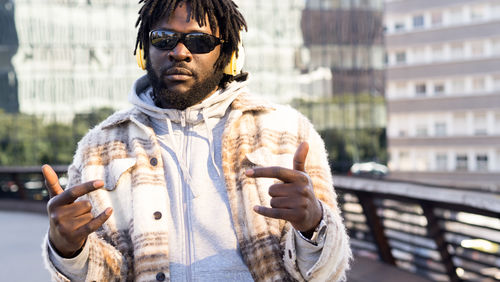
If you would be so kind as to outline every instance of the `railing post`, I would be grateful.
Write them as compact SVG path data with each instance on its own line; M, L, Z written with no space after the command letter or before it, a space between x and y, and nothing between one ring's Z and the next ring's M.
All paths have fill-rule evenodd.
M454 264L451 256L447 249L447 245L444 234L434 213L434 207L429 203L425 202L421 202L420 204L423 210L423 212L427 220L427 226L428 236L433 239L436 245L437 249L441 257L442 262L445 268L447 274L451 282L458 282L463 280L458 277L456 272L456 268Z
M395 260L391 252L391 250L384 232L384 227L381 218L378 216L376 207L374 203L373 198L369 193L363 192L355 192L363 209L363 212L367 221L367 223L373 234L378 250L380 257L384 262L392 265L396 265Z

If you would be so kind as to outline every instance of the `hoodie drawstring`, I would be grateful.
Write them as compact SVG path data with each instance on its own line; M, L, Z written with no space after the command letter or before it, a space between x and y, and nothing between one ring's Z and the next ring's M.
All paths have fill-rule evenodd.
M219 177L222 177L222 175L219 168L216 164L215 159L215 149L213 139L212 132L210 129L208 122L208 120L205 109L203 109L201 113L202 113L202 115L207 132L207 136L209 143L209 151L212 161L212 163Z

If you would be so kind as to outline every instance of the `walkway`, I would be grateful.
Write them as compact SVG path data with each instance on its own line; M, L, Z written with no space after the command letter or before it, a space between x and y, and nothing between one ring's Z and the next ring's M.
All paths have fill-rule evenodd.
M0 237L0 280L12 282L23 281L35 281L39 282L50 281L48 273L43 267L41 255L41 247L42 239L48 227L48 218L40 212L44 207L34 208L30 207L31 210L38 210L38 213L30 213L15 211L7 211L0 209L0 224L1 228ZM354 263L351 271L348 276L348 282L422 282L429 281L419 277L398 269L379 262L364 258L357 258ZM3 208L5 208L5 202L3 202Z

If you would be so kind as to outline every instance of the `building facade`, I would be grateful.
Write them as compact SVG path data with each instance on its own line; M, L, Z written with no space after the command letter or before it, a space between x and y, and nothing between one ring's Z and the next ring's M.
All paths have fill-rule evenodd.
M12 64L12 59L18 48L18 41L14 16L15 11L13 1L9 0L0 0L0 90L0 110L9 113L16 113L19 111L19 107L17 93L17 82L15 70Z
M63 121L71 121L75 114L102 107L123 108L128 106L127 94L133 82L141 73L136 65L133 53L136 32L134 26L137 15L138 6L135 2L112 0L76 0L70 1L48 0L43 1L17 0L15 4L15 21L19 43L19 47L12 61L18 79L18 97L20 112Z
M385 25L387 49L387 66L388 136L390 159L389 165L394 175L435 182L464 186L479 186L489 189L500 189L500 106L500 2L496 0L402 0L386 2Z
M324 137L335 165L342 164L335 169L345 172L353 162L368 160L384 161L386 113L384 96L385 88L384 61L383 0L251 0L236 0L249 24L249 32L243 35L247 57L245 69L251 73L250 86L253 92L278 102L291 104L307 115Z

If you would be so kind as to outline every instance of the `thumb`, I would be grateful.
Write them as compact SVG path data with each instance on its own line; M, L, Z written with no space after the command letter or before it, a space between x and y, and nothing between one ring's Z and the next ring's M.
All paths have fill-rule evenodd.
M309 148L309 146L307 142L302 142L297 149L294 156L293 161L293 169L296 170L300 171L305 172L305 163Z
M45 179L46 187L49 193L50 197L51 198L62 193L63 191L59 183L57 174L55 172L50 165L46 164L42 166L42 172Z

